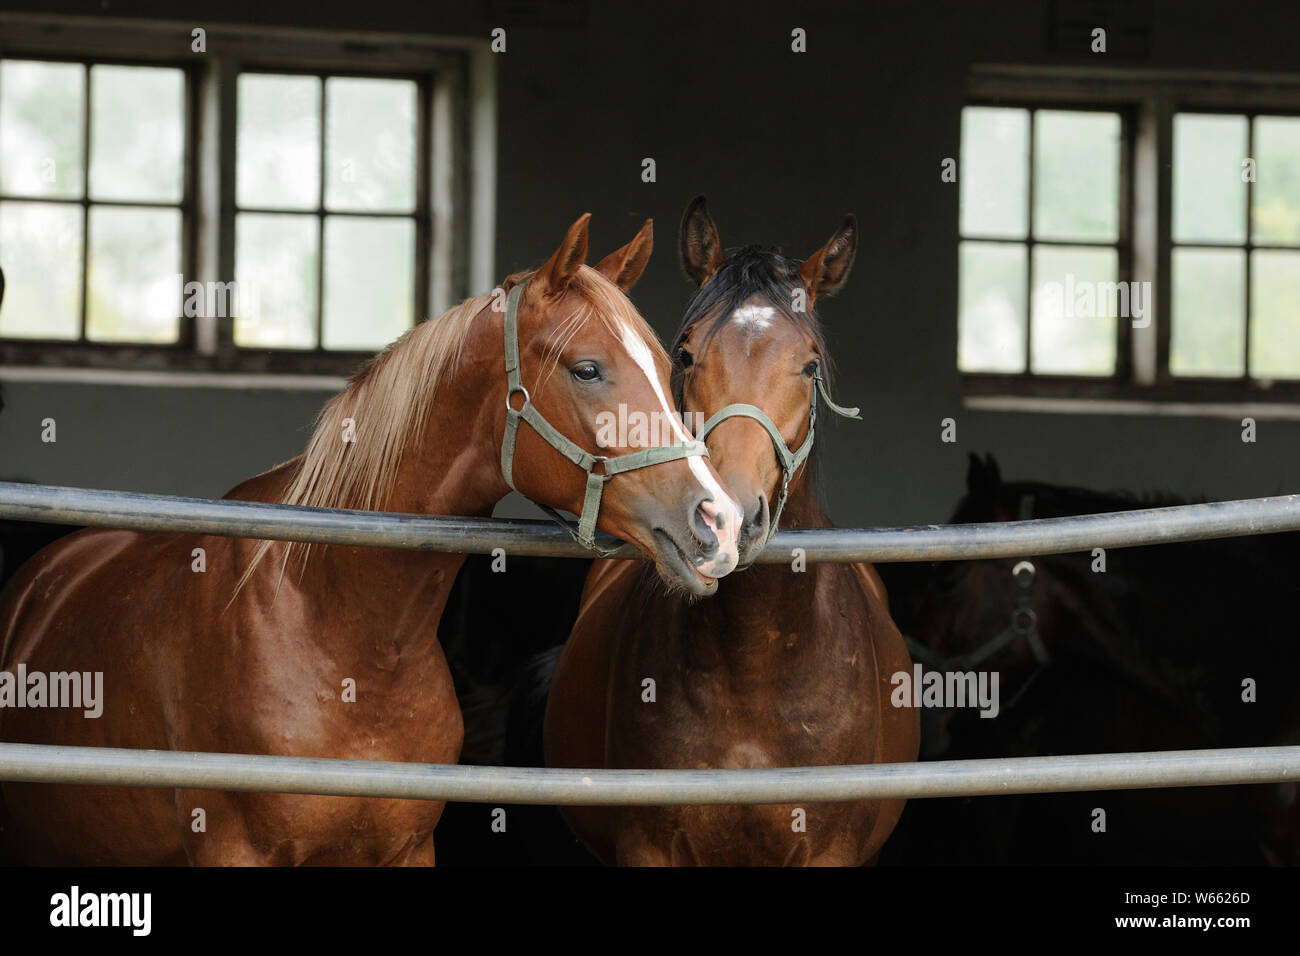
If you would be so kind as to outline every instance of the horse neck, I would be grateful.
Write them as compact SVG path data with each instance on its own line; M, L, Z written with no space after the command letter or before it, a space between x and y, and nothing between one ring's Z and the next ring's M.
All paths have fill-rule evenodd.
M755 564L726 578L713 598L696 606L709 616L706 639L715 645L719 654L736 668L759 667L771 655L788 657L792 651L815 650L821 629L810 625L810 610L813 606L819 577L826 567L815 563L806 565L804 571L794 571L792 555L788 562ZM791 484L781 520L784 529L830 527L830 520L816 499L808 476L801 472ZM774 643L771 639L774 629L781 631L783 640Z
M461 363L443 376L436 398L420 434L408 440L384 511L434 515L490 516L496 502L509 493L499 467L500 430L491 410L499 408L504 379L498 334L495 350L488 350L492 337L480 330L491 323L477 323L479 333L472 332ZM301 594L314 597L306 605L322 614L334 613L340 605L367 622L367 631L383 635L387 647L407 639L419 643L431 640L464 555L364 547L315 546L299 574L294 557L284 578L298 580ZM326 628L320 639L355 643L355 636L343 628Z

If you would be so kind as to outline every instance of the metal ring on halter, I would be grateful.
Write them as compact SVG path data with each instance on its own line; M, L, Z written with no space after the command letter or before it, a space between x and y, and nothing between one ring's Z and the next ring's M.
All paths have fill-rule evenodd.
M1036 626L1036 613L1031 607L1014 608L1012 615L1012 629L1019 635L1023 636L1033 632Z
M525 386L519 385L508 388L505 398L506 407L508 411L516 411L511 405L511 399L514 394L521 393L525 395L525 406L531 404L531 398L529 393Z

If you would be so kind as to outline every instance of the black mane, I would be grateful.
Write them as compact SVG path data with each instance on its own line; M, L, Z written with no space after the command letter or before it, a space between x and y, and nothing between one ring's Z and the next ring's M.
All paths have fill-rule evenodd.
M803 312L795 312L791 303L793 290L806 287L797 272L799 263L784 257L774 250L751 245L728 253L720 270L696 293L688 305L674 339L673 348L674 357L686 332L703 321L707 344L741 303L756 295L762 296L785 318L813 337L819 351L825 356L825 343L818 316L812 304Z

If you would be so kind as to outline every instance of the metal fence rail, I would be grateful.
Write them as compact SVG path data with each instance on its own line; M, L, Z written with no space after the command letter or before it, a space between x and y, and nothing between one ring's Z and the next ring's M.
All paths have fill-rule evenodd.
M0 781L251 791L503 803L590 805L683 805L788 803L1222 785L1300 780L1300 746L838 766L719 770L577 770L504 768L0 743ZM565 531L548 523L382 513L176 497L0 482L0 518L128 529L463 553L489 553L498 546L515 555L590 557ZM1285 496L1027 521L902 528L796 530L779 532L759 560L782 564L800 547L809 561L929 561L1036 555L1300 531L1300 495ZM618 557L641 557L629 544L621 546Z
M0 518L162 532L179 532L348 545L484 554L499 546L509 554L576 558L593 556L551 523L313 508L252 502L200 499L0 482ZM1300 530L1300 494L1275 497L1155 508L1080 516L982 524L860 529L824 529L780 531L758 559L762 563L786 563L795 547L803 549L808 561L933 561L1039 555L1256 535ZM624 543L616 557L640 558L642 553ZM609 547L616 541L605 535L601 542Z
M370 761L14 744L0 744L0 780L50 783L271 792L491 803L585 805L677 805L790 803L1155 788L1279 782L1300 780L1300 746L838 766L719 770L577 770L435 765Z

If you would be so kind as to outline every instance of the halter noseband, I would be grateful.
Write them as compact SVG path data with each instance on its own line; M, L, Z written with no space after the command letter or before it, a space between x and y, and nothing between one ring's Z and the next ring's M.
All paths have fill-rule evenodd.
M513 458L520 421L527 422L540 437L565 457L587 473L586 488L581 516L576 528L555 509L537 502L544 511L565 528L576 541L603 556L614 552L596 544L595 531L604 484L615 475L695 455L708 456L708 450L702 440L652 448L612 457L591 454L560 433L532 404L529 393L522 383L517 328L519 302L527 282L513 286L507 297L504 325L505 364L507 377L506 420L501 451L501 470L507 485L513 490L518 491L513 482ZM517 393L523 394L523 405L517 410L511 406L511 397ZM598 462L604 463L600 474L594 470Z
M697 438L702 441L721 422L732 417L747 417L756 421L768 432L782 470L782 484L776 508L764 541L765 546L778 528L779 520L788 496L788 486L795 473L804 463L810 454L814 443L818 392L832 411L843 417L861 420L858 407L849 408L838 405L829 396L823 379L818 369L810 401L809 420L807 435L798 449L791 451L777 427L767 414L755 406L743 403L727 405L710 417L700 429Z

